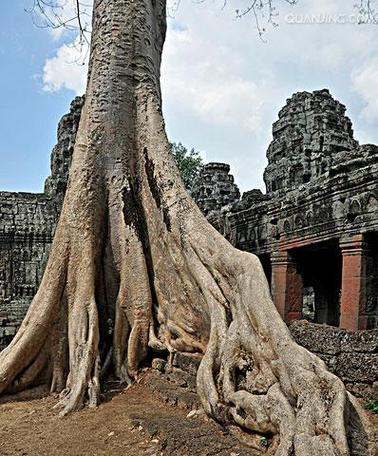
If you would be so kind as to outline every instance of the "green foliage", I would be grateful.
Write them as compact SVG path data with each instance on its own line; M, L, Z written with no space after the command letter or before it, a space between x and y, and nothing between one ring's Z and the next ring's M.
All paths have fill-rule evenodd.
M368 410L375 414L378 414L378 398L375 398L370 400L366 402L365 401L364 407Z
M185 185L187 189L191 189L194 181L200 170L203 164L203 160L199 153L192 148L190 151L180 142L178 143L170 143L172 153L180 172L182 178Z

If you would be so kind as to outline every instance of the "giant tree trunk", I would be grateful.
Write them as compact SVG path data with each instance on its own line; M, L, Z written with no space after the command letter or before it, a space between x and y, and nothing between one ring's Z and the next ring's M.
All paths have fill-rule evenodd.
M61 392L60 404L63 414L79 408L86 402L98 404L102 374L111 365L118 378L128 382L136 378L140 364L150 350L201 352L203 356L197 378L198 393L206 413L223 422L233 422L250 431L275 437L275 455L349 455L347 428L351 404L342 382L328 371L322 361L295 343L273 304L261 265L255 256L235 249L207 222L185 190L171 156L162 114L159 78L162 49L166 30L165 0L95 0L90 65L86 98L75 147L67 192L43 280L20 329L13 341L0 355L0 392L19 390L33 384L44 374L51 383L51 391Z

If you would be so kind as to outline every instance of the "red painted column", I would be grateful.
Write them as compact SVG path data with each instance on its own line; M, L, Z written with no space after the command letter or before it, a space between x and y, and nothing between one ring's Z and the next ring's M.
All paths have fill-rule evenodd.
M272 255L272 292L275 305L285 322L300 319L302 314L303 288L302 279L300 275L297 271L296 263L287 250L281 250Z
M362 235L355 235L349 241L340 241L340 247L342 255L342 285L340 311L340 327L351 330L366 329L367 323L367 319L365 315L366 305L366 284L367 252L366 247Z

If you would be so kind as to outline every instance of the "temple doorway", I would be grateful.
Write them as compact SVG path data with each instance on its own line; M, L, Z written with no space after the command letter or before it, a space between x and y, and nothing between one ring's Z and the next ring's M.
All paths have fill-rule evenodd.
M342 259L339 247L338 240L330 241L319 243L293 250L292 255L297 264L297 269L302 278L303 288L302 311L302 317L315 323L323 323L334 326L338 326L340 318L340 301L342 270Z

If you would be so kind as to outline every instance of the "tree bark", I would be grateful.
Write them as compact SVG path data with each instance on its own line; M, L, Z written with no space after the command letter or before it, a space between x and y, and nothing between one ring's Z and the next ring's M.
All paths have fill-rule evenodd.
M208 223L185 190L171 155L162 114L160 84L160 63L166 28L165 0L95 0L90 62L86 97L75 146L66 196L42 283L14 340L0 355L0 392L9 392L27 387L47 375L53 391L61 393L59 404L62 415L88 404L98 405L102 367L111 365L120 381L132 382L149 350L200 352L203 356L197 377L197 389L206 413L223 423L235 423L247 430L268 436L271 443L268 453L279 455L349 455L348 426L356 410L341 381L329 372L321 360L295 343L273 304L262 267L255 256L235 249ZM352 454L368 454L367 444L362 452Z

